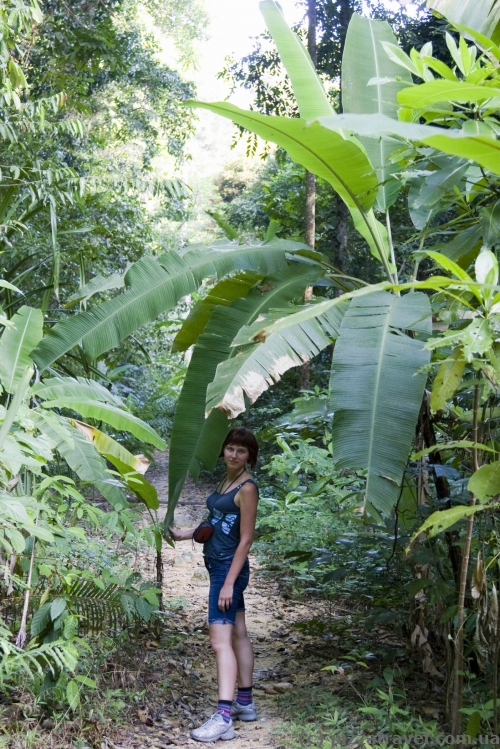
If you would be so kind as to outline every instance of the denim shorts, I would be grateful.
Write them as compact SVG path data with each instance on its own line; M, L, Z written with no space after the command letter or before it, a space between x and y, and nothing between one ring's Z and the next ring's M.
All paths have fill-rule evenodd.
M240 611L245 611L244 599L243 592L247 586L249 581L249 562L247 558L235 582L231 607L227 611L222 611L218 605L219 595L231 566L232 558L219 560L205 557L205 565L209 573L210 581L208 608L208 620L209 624L230 624L235 625L236 617L236 613Z

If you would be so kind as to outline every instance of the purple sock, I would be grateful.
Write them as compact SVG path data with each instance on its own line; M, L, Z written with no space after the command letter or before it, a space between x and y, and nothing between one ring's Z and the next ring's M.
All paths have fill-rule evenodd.
M238 686L237 696L237 700L238 704L243 706L248 705L252 703L252 686L247 688L243 688Z
M230 722L231 702L232 701L220 700L219 699L217 707L217 712L221 714L225 722L228 723Z

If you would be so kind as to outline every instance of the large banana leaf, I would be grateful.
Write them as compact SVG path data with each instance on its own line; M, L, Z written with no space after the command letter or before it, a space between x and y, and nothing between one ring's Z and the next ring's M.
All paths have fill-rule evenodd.
M422 341L410 337L403 331L410 329L427 334L431 332L431 312L428 297L418 292L399 297L385 292L378 292L372 295L353 299L343 320L333 356L330 385L331 407L334 412L332 435L334 461L338 467L367 471L366 502L388 516L399 497L404 472L410 451L427 376L419 370L430 362L430 352L424 349Z
M58 377L46 379L42 382L35 385L32 389L32 393L45 400L55 400L66 397L80 399L82 398L101 401L120 408L124 407L123 401L97 382L80 377L76 378L68 377Z
M223 306L217 307L195 346L191 358L182 390L177 403L171 438L169 461L169 491L168 522L172 516L189 470L194 461L205 420L205 402L207 385L213 379L218 363L228 356L231 342L239 329L247 320L246 310L235 309L235 305L242 300L236 300L229 310ZM212 435L207 435L217 455L221 445L215 445Z
M427 0L427 7L431 8L444 16L453 24L460 24L476 31L498 43L500 40L499 26L500 22L500 3L496 0Z
M272 242L249 246L227 243L210 248L189 250L182 255L174 252L167 252L159 258L145 257L133 264L125 275L126 291L88 311L66 319L54 326L42 340L32 354L39 368L43 370L81 341L88 355L93 358L118 345L125 338L144 324L152 321L161 313L173 308L180 298L195 291L206 277L213 275L221 277L232 271L240 269L257 270L267 273L286 266L286 252L292 253L305 247L299 243L274 240Z
M185 351L196 342L208 323L217 305L229 306L234 300L245 296L254 285L264 278L262 274L244 272L222 280L214 286L206 296L195 304L189 314L175 338L172 347L173 352Z
M27 366L32 365L32 360L29 355L33 348L38 344L42 337L43 315L41 310L22 306L11 320L11 324L5 329L0 341L0 382L4 389L10 394L14 393L22 378Z
M423 229L430 220L432 216L448 208L449 204L446 200L446 194L453 194L454 189L465 177L470 166L470 162L440 154L433 159L433 163L437 168L434 172L428 173L414 180L408 194L408 205L411 219L416 228Z
M274 0L264 0L260 4L260 9L266 22L267 27L275 42L282 61L289 75L302 118L306 120L322 116L334 115L334 111L330 103L307 50L306 50L298 36L292 32L285 20L280 7Z
M144 477L139 471L134 471L131 466L118 459L115 454L105 454L104 456L112 463L120 474L130 490L135 494L140 501L142 501L149 510L156 510L160 507L156 488L148 481Z
M338 297L311 304L296 307L296 312L290 309L284 310L278 310L273 313L256 320L253 324L241 329L232 345L241 346L251 343L262 342L275 333L287 329L292 325L305 323L327 313L333 308L349 301L354 298L362 297L380 291L384 291L388 288L393 288L391 283L382 282L375 285L367 285L355 290L347 292Z
M397 45L397 41L391 28L387 22L366 18L354 13L347 30L342 63L342 92L343 112L351 114L384 114L397 119L397 95L401 88L412 83L411 75L390 59L381 43L388 42ZM400 188L400 183L390 177L397 167L389 163L389 156L401 146L394 138L383 137L377 140L361 137L361 142L377 174L379 185L377 200L377 207L383 212L395 202Z
M83 416L93 418L99 421L103 421L119 430L128 431L140 440L149 443L162 450L166 449L166 444L151 426L134 415L115 406L98 401L83 398L61 397L56 400L44 401L43 408L63 408L70 409L79 413Z
M354 207L364 212L373 207L377 188L377 178L372 166L364 151L355 143L346 139L336 131L333 135L318 123L309 124L301 118L288 118L263 115L253 111L245 111L234 105L224 102L207 103L199 102L186 102L191 106L206 109L231 120L267 140L275 143L285 149L292 159L313 173L329 182L339 194L349 207Z
M260 342L248 346L232 357L219 364L214 381L209 386L207 392L207 410L218 409L222 411L230 418L235 418L246 409L245 394L252 403L289 369L307 362L334 341L338 335L342 319L347 307L345 303L331 308L326 313L303 323L293 324ZM296 306L283 310L273 311L255 325L262 327L266 321L284 317L288 314L293 315L297 310ZM242 337L248 336L248 330L242 329ZM233 345L237 345L237 336Z
M169 465L169 503L167 523L171 522L176 503L189 470L196 474L199 470L198 461L211 465L217 456L227 428L227 419L213 416L205 419L206 388L214 378L218 364L231 354L231 343L240 329L276 304L283 304L302 295L304 287L314 282L320 274L319 269L312 267L292 267L284 271L266 278L261 290L253 289L246 298L233 300L229 310L223 305L217 306L194 348L183 387L177 405L172 432Z
M445 153L472 160L496 174L500 174L500 141L488 136L480 136L454 129L447 129L395 120L382 114L376 115L350 115L344 114L329 118L321 118L321 122L324 126L333 130L348 130L359 135L376 138L386 135L393 135L404 139L421 142Z

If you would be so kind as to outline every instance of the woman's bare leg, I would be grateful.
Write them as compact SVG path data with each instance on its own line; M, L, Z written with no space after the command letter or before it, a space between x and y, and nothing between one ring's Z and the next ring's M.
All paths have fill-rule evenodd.
M237 662L235 653L232 644L232 634L235 627L231 624L210 624L209 627L211 646L216 655L218 690L220 700L233 700L237 674Z
M252 686L253 680L254 656L252 644L247 632L245 617L245 612L237 612L236 617L236 622L232 634L232 648L235 654L237 662L237 678L239 687L247 688Z

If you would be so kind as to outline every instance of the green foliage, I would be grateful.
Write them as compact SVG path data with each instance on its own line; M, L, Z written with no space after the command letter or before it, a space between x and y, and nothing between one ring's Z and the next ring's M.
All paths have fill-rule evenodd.
M391 531L362 521L363 488L365 479L362 473L332 470L332 447L328 430L323 436L323 443L328 443L326 447L316 444L300 430L299 437L289 441L279 436L276 441L282 452L271 457L260 479L261 493L261 508L258 521L257 550L266 560L267 574L276 576L288 595L320 598L330 601L337 599L359 601L360 595L368 601L383 601L386 614L392 602L396 607L402 588L398 567L401 556L403 539L398 539L396 557L394 553ZM329 626L318 617L317 624L323 628ZM392 553L394 568L390 563Z
M83 11L80 3L44 2L41 13L38 4L8 3L4 14L6 55L15 52L4 64L19 67L17 90L24 92L21 99L6 80L2 96L3 120L10 124L0 135L5 144L0 183L1 244L7 277L16 279L43 309L63 294L86 284L86 273L111 272L142 255L145 248L157 248L144 198L154 197L159 219L177 216L185 195L171 180L157 179L151 168L151 158L165 147L179 161L192 128L181 102L193 95L193 88L178 73L159 63L156 43L142 24L139 3L90 2ZM151 3L156 18L165 20L171 36L184 45L186 55L189 43L201 35L204 18L195 0L176 5L177 20L188 6L197 13L196 22L172 25L172 13ZM11 309L14 300L6 294L7 308Z

